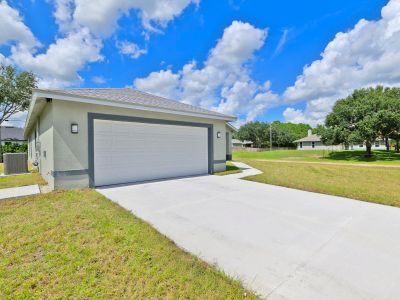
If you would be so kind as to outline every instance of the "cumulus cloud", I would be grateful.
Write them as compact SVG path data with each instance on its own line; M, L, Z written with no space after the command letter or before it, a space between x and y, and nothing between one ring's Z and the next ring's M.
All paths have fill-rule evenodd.
M104 59L100 53L102 48L102 39L115 31L117 19L135 9L140 17L145 28L149 30L155 30L154 26L163 27L192 3L197 4L199 0L96 0L92 1L80 0L54 0L54 17L59 27L59 31L54 42L47 46L47 49L41 49L42 45L36 39L31 31L25 24L18 10L9 6L7 2L3 0L0 4L0 27L7 30L0 30L0 45L13 42L10 46L11 54L7 57L0 53L0 63L15 64L24 69L32 71L39 77L39 86L44 87L56 87L80 84L83 80L78 72L88 64ZM136 44L124 41L116 44L122 54L129 55L133 58L137 58L148 51L140 48ZM99 83L99 78L93 79Z
M323 123L326 115L331 109L337 99L347 96L355 89L380 84L389 86L400 85L400 33L400 0L391 0L382 10L380 20L374 21L360 20L350 31L337 33L335 37L327 46L321 55L321 59L315 61L304 68L303 72L297 79L294 85L288 88L284 94L284 99L289 103L300 101L307 101L307 105L304 111L288 110L286 121L292 121L300 118L299 113L303 114L304 120L314 124Z
M125 41L117 41L116 44L116 46L121 54L130 56L131 58L136 59L140 57L142 55L147 53L147 49L143 49L141 48L136 44L131 42Z
M170 21L177 16L181 14L184 9L189 5L193 3L198 4L199 0L93 0L89 1L85 0L55 0L56 9L54 15L61 29L69 28L72 26L83 26L89 28L92 33L98 36L107 36L113 33L117 25L117 22L120 17L127 14L132 10L136 10L141 18L143 26L148 30L156 30L157 27L164 27Z
M178 74L174 74L169 70L162 70L158 72L153 72L149 74L146 78L139 78L135 80L135 86L139 88L140 90L148 92L156 95L165 97L170 98L174 98L178 96L177 88L179 84L180 77Z
M208 57L201 68L195 61L187 63L182 69L175 73L169 70L164 70L150 73L146 78L139 78L134 81L134 86L138 89L177 99L188 104L203 106L223 113L240 115L242 121L251 121L268 108L278 103L278 96L270 91L270 82L262 85L258 84L250 77L249 70L246 64L253 58L254 53L264 45L267 35L267 31L255 27L248 23L235 21L227 27L214 48L210 50Z
M99 53L102 46L101 41L94 38L86 28L82 30L68 34L65 38L61 38L49 46L46 52L38 54L32 53L32 50L21 44L11 48L11 60L24 69L32 71L39 76L40 81L39 84L42 87L57 87L80 83L82 80L77 71L82 69L86 63L102 60L102 56Z
M0 31L0 44L6 43L10 41L21 42L29 46L33 46L38 44L38 43L31 31L24 23L22 18L19 13L19 11L9 6L6 1L0 1L0 28L2 28Z

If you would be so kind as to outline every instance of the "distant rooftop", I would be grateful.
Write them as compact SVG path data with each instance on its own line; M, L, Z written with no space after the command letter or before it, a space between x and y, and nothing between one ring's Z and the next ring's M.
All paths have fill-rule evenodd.
M23 134L23 128L14 127L10 126L1 126L1 140L4 141L23 141L25 140Z

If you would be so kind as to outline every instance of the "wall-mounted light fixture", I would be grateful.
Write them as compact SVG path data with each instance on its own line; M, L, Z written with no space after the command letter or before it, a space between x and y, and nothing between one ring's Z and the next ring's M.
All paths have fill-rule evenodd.
M217 133L217 138L221 138L221 132L219 130Z
M72 123L71 126L71 133L73 134L77 134L78 132L78 124L74 123Z

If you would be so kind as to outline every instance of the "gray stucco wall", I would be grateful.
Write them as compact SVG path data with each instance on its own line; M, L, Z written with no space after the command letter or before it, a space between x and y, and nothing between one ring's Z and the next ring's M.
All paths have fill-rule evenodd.
M70 188L75 187L79 188L89 186L89 178L87 172L89 166L88 159L88 113L95 113L148 118L212 124L214 133L212 134L214 141L213 145L214 167L214 171L216 172L225 170L226 150L226 130L225 121L221 120L216 120L187 116L182 116L170 114L136 110L98 105L64 101L53 99L52 103L45 105L52 107L53 136L54 163L53 174L55 188ZM72 134L70 128L72 122L79 125L79 134ZM217 138L217 131L221 132L221 138Z
M38 130L37 147L36 152L38 155L39 167L40 173L45 181L46 180L51 187L54 188L54 179L52 175L52 171L54 170L54 160L53 153L54 155L53 140L53 108L51 104L45 107L36 125Z

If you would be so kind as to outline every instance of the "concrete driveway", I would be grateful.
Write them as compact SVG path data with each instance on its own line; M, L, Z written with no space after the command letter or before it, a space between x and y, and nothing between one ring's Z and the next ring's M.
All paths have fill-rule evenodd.
M257 292L264 298L273 299L400 299L400 209L358 201L241 180L231 176L206 176L103 188L98 191L142 219L148 222L183 248L210 263L215 263L228 274L241 280L245 286Z

